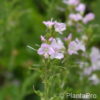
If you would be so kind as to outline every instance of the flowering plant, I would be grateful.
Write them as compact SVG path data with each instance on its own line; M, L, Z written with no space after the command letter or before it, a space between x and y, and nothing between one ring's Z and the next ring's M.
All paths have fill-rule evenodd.
M43 87L40 91L34 88L34 92L40 96L41 100L65 100L66 98L66 93L71 92L78 87L77 85L73 85L72 87L68 84L70 84L78 80L80 80L78 82L82 83L84 80L85 75L87 75L88 79L94 83L92 84L97 84L100 82L96 75L97 74L90 74L94 71L98 69L100 69L98 66L100 66L99 60L100 62L100 57L99 50L94 47L94 49L93 47L90 55L87 50L88 46L88 42L92 35L92 32L91 25L88 24L91 21L95 18L95 16L92 12L85 14L86 6L85 4L80 2L80 0L64 0L63 2L66 6L67 4L67 11L69 12L66 17L66 21L65 22L61 22L55 21L52 19L48 21L43 21L43 23L46 27L46 34L43 36L42 34L40 37L42 43L41 44L37 50L37 54L41 56L41 64L38 68L36 67L32 69L34 69L38 72L40 73L41 80L42 82L41 83ZM94 52L95 51L98 56L95 57L92 51ZM78 92L83 92L87 90L83 89L83 91L81 90ZM72 73L76 76L75 78L72 77L74 76L70 74ZM90 62L92 67L89 67ZM87 24L89 25L87 26L89 27L85 27ZM68 78L71 77L73 78L73 79ZM74 33L77 33L75 36ZM79 85L82 86L82 84Z

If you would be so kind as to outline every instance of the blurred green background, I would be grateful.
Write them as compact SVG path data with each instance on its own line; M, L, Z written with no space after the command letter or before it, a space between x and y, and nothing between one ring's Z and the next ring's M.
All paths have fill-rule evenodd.
M63 7L63 5L62 0L0 0L0 100L38 100L38 98L33 92L33 84L35 85L37 89L40 87L38 75L33 71L29 69L33 64L39 63L39 58L37 55L37 53L27 48L27 44L35 48L37 48L36 44L40 44L40 35L45 33L45 27L42 23L43 20L48 20L52 18L64 21L65 17L65 16L64 12L60 11L59 12L59 7ZM93 11L96 15L96 18L94 22L96 24L100 24L100 0L84 0L84 2L88 5L89 9ZM100 28L93 34L97 34L94 37L92 45L98 45L99 47L100 41Z

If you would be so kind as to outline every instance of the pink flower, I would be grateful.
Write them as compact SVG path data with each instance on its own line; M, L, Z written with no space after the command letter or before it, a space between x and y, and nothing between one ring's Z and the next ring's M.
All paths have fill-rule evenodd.
M52 26L56 23L52 21L52 18L51 21L43 21L43 25L44 23L48 28L52 28Z
M65 41L70 41L72 38L72 33L71 33L67 36L69 37L64 38Z
M84 12L86 8L85 4L82 3L80 4L76 7L76 11L77 11L81 13L83 13Z
M50 20L52 21L46 21L42 22L49 28L52 28L54 26L55 31L61 34L62 34L62 32L66 30L66 24L54 21Z
M68 49L68 54L72 55L73 54L78 54L79 49L80 50L84 52L85 51L85 47L83 43L77 39L75 41L71 41L69 44Z
M98 48L94 47L93 47L90 54L90 58L93 70L100 70L100 50Z
M54 29L55 27L55 31L60 33L61 35L62 33L62 32L66 30L66 24L58 22L55 22Z
M50 36L49 41L52 42L54 38L52 36L51 38Z
M77 43L74 41L70 42L70 43L68 47L68 54L72 55L73 54L78 54L77 51Z
M100 62L100 50L98 48L94 47L93 46L90 54L91 62L95 63L95 62L99 60Z
M64 0L63 2L66 4L73 6L74 6L78 5L80 1L78 0Z
M53 58L59 59L63 59L64 58L64 54L59 52L55 52L52 56L51 54L51 59L55 59Z
M90 13L86 15L83 19L83 23L86 24L91 21L95 18L95 15L92 13Z
M86 49L84 43L81 41L77 39L75 40L77 44L77 49L83 51L84 53Z
M57 39L53 39L52 43L51 41L51 46L54 50L55 51L54 54L51 55L51 59L57 58L55 59L60 59L64 58L64 52L65 48L63 42L59 39L61 38L55 38Z
M80 21L82 20L82 15L80 14L73 14L73 13L69 15L69 19L73 21L77 21L75 22Z
M51 38L51 40L49 39L51 43L50 44L44 43L42 43L40 48L39 48L37 52L38 52L39 55L42 55L46 58L56 59L60 59L64 58L64 52L65 48L63 42L59 39L61 38L55 38L57 39Z
M54 52L53 48L49 45L45 43L44 43L40 45L42 46L37 50L39 51L37 51L39 55L43 55L46 59L47 58L52 54L54 53Z
M40 39L41 37L41 41L46 41L45 37L41 35Z
M99 70L100 70L100 50L98 48L94 47L93 47L89 56L90 57L91 65L90 67L86 67L84 70L84 75L89 75L93 73L94 71ZM88 64L88 66L89 66L89 65Z
M55 38L57 39L53 39L53 41L51 43L51 47L58 51L61 50L65 49L64 45L60 38Z

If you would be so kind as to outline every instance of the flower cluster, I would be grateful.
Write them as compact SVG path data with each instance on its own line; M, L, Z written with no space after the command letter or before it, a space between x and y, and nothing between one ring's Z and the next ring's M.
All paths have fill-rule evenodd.
M68 16L68 20L67 25L70 26L74 26L76 28L76 32L81 32L82 34L84 31L83 27L86 23L87 25L90 21L94 20L95 16L94 13L90 12L86 14L85 13L86 9L86 5L85 4L80 2L80 0L64 0L64 3L67 4L68 9L69 7L69 12L70 12ZM85 59L89 59L91 63L91 64L87 61L81 61L80 63L80 67L83 68L83 72L85 76L86 75L89 76L89 80L92 81L93 84L97 84L100 83L100 81L96 74L93 74L95 71L100 70L100 50L94 47L93 47L91 51L90 55L89 55L85 52L85 56L83 56L87 58ZM86 51L85 50L84 41L85 43L88 39L88 36L87 35L83 35L83 33L81 39L82 38L81 40L83 41L79 41L78 39L75 39L75 41L71 41L68 46L68 52L70 55L74 54L78 54L78 52L79 50L84 51Z
M52 88L52 81L55 79L59 79L53 82L56 86L55 82L56 83L60 85L56 87L62 86L60 87L61 94L61 96L63 92L62 92L64 88L61 88L67 85L66 84L67 82L66 79L64 78L65 74L68 76L72 75L71 70L73 67L75 68L80 67L81 70L82 68L81 72L76 70L75 74L79 75L80 73L82 78L85 76L94 84L96 84L100 83L100 81L97 75L92 73L96 71L96 70L100 70L100 52L97 48L93 47L90 54L88 55L86 51L86 44L88 47L87 41L89 40L92 33L92 29L89 28L91 27L84 27L85 25L86 24L91 21L95 18L95 16L94 14L90 12L85 15L86 7L86 5L85 4L80 2L80 0L64 0L64 3L69 6L67 6L69 11L68 11L66 23L51 20L47 21L43 21L43 23L46 27L47 28L46 33L45 35L40 37L41 41L42 42L37 51L38 55L42 56L43 60L43 65L44 63L45 67L43 70L44 72L42 73L43 79L44 88L45 92L42 93L44 93L50 90L47 88ZM47 100L48 97L49 97L49 92L44 95L48 95L48 96L44 96L42 97L47 98L42 100ZM83 33L81 34L77 34L78 32ZM55 98L51 100L55 100ZM62 100L64 99L60 99L58 100ZM54 65L53 66L53 67L50 66ZM47 83L51 82L50 83L50 84ZM54 60L57 59L59 60ZM70 69L68 68L71 67ZM51 89L50 92L51 94ZM75 65L75 67L73 66ZM44 73L45 71L45 75ZM64 75L63 73L64 71ZM74 58L75 57L77 58ZM74 59L76 60L73 60ZM76 65L77 63L77 66ZM60 69L61 68L63 69ZM48 80L49 79L51 80ZM64 92L65 94L65 91ZM57 97L58 99L58 96Z
M84 52L85 52L85 46L83 42L77 39L76 39L73 41L71 41L72 37L72 34L68 34L70 35L65 39L63 40L68 41L69 44L68 45L68 50L66 50L67 47L65 47L63 42L60 38L56 37L55 38L53 37L49 37L49 39L47 39L43 36L41 36L41 39L43 43L42 43L40 48L38 50L38 54L41 55L42 55L46 58L55 59L53 58L57 59L61 59L64 58L64 54L68 53L70 55L74 54L78 54L79 49L80 50ZM54 21L55 22L51 21L44 21L43 23L48 27L46 28L50 28L52 30L51 28L54 26L55 32L61 33L66 29L66 25L63 23L61 23Z
M93 13L90 12L90 13L87 14L84 16L85 13L85 10L86 10L86 5L83 3L80 2L80 0L64 0L64 3L71 7L69 7L73 9L71 13L69 14L69 21L68 21L68 25L73 25L73 23L77 23L77 22L80 22L84 24L86 24L91 21L95 18L95 15ZM74 9L73 8L74 8Z
M55 29L55 31L61 34L62 34L62 32L66 30L66 24L55 21L51 21L53 20L49 21L44 21L43 24L44 24L48 27L47 28L51 29L53 26Z
M75 13L71 13L69 16L70 23L75 22L79 22L79 21L85 24L86 24L95 18L95 15L92 13L86 14L88 15L83 16L79 13L73 14Z
M85 75L89 75L93 72L97 70L100 70L100 50L98 49L99 48L93 47L89 56L91 62L91 66L86 68L85 69L84 71Z
M53 58L60 59L64 58L64 54L65 48L63 43L60 38L57 38L53 39L55 38L51 38L47 41L45 41L50 43L42 43L40 48L38 50L38 54L40 55L42 55L46 58L48 58L55 59Z
M90 77L88 78L92 83L93 84L95 85L100 83L100 79L98 77L95 72L100 70L100 50L98 48L94 47L93 46L89 55L87 54L84 55L86 58L90 60L90 65L89 62L85 61L86 62L82 61L80 63L80 67L83 68L83 73L84 75Z

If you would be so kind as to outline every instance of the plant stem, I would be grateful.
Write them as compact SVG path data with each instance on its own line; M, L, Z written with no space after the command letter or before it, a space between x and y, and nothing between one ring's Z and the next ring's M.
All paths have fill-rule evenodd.
M45 60L45 66L44 77L43 81L44 79L44 100L49 100L49 92L48 79L48 74L49 76L48 69L48 61Z

